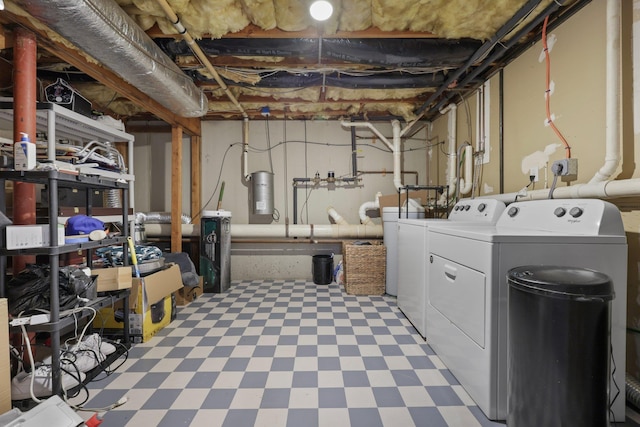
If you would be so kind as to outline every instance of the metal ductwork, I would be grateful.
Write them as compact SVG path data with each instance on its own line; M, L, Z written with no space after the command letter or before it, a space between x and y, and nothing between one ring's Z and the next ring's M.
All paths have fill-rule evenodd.
M121 8L114 0L24 0L19 3L23 8L77 47L87 53L144 93L172 112L183 117L202 117L208 112L208 102L206 96L152 40Z

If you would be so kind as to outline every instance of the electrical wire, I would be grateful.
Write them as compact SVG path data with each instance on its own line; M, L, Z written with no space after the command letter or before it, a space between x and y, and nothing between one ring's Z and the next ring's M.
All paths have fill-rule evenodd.
M197 214L193 216L192 221L194 221L199 218L202 213L208 204L212 201L219 186L221 181L221 177L226 158L228 153L231 148L238 145L243 145L239 142L236 142L229 145L225 151L222 160L219 170L218 177L214 188L212 192L210 197Z
M545 98L547 122L564 145L566 152L566 158L571 158L571 148L569 144L558 128L555 125L552 119L550 109L550 68L550 56L547 41L547 28L549 16L545 17L542 29L542 41L545 58L546 80ZM554 182L555 184L555 177Z

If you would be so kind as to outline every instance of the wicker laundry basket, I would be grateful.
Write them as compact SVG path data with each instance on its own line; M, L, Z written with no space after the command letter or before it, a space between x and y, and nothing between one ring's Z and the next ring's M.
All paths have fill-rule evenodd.
M385 293L386 263L386 249L382 242L378 240L354 241L343 241L343 254L344 276L345 291L349 294L356 295L381 295Z

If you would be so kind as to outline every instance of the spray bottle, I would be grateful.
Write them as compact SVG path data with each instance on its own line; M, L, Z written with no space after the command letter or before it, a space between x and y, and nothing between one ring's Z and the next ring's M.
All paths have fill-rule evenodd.
M14 170L33 170L36 166L36 147L34 143L30 142L28 134L21 132L21 139L14 144Z

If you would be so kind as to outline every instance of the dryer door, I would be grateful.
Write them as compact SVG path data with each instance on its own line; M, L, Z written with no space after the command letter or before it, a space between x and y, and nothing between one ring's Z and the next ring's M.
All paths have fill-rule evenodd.
M484 274L460 264L430 253L429 261L431 265L429 271L429 294L430 304L478 345L483 348L485 347L485 328L486 316L485 309L486 287L486 279Z

